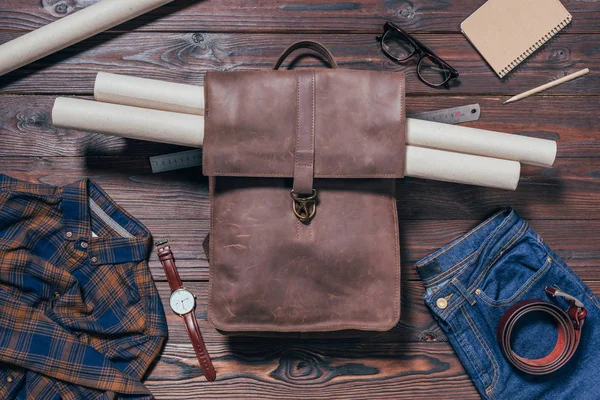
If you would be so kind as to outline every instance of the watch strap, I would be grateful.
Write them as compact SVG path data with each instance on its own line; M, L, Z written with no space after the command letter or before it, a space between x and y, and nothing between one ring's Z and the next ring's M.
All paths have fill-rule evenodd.
M212 382L216 380L216 371L212 363L200 332L196 317L193 312L183 315L183 318L188 329L188 333L198 360L207 380Z
M203 340L195 315L193 311L182 315L186 327L195 353L201 368L207 380L212 382L216 380L216 371L213 365ZM174 257L171 249L165 241L155 243L158 250L158 257L165 271L171 291L175 291L184 287L177 270Z
M174 291L183 288L183 284L181 280L175 264L175 260L171 248L163 241L156 244L158 251L158 257L164 269L171 291Z

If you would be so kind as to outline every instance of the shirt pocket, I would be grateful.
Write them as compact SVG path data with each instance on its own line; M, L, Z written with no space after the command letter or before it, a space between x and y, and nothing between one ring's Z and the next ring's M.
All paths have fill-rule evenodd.
M517 239L507 247L502 249L496 260L485 270L483 278L477 288L479 297L485 302L494 306L508 306L517 301L519 297L541 278L551 266L553 261L550 255L542 243L538 239L538 235L527 233Z
M91 316L98 333L123 335L121 334L146 333L146 315L144 303L135 279L135 263L125 263L116 265L103 265L95 269L92 274L88 276L88 280L85 285L86 303L93 310Z

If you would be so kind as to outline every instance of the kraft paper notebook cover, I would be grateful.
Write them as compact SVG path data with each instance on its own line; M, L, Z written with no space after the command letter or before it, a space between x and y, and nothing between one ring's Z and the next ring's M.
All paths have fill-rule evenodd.
M501 79L504 76L550 39L570 22L572 17L559 0L489 0L465 20L461 25L462 32L484 58Z

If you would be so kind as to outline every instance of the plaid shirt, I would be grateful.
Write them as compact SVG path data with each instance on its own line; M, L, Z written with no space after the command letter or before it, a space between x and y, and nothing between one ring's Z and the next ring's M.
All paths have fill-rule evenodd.
M167 334L167 327L163 307L146 262L151 246L151 235L143 225L112 201L100 187L91 181L85 180L60 188L23 182L0 174L0 399L77 399L150 398L151 394L140 381L148 367L159 353Z

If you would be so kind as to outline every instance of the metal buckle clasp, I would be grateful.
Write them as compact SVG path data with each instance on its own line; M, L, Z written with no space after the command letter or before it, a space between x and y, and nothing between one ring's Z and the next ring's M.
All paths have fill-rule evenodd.
M583 324L583 321L587 315L587 311L584 305L580 300L573 296L560 290L557 286L554 287L548 286L544 289L548 295L552 297L563 297L568 301L569 305L567 312L576 330L580 330Z
M293 190L291 191L290 195L292 199L292 209L295 215L301 222L305 223L310 221L315 216L316 212L317 204L316 200L317 196L317 191L314 189L312 189L312 194L307 197L301 197L295 194Z

